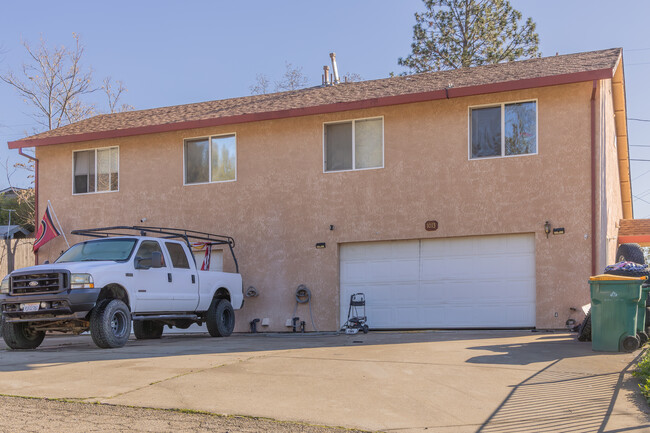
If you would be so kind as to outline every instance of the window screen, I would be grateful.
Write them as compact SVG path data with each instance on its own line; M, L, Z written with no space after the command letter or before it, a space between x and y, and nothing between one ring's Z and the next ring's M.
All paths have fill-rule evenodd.
M234 180L236 176L236 140L234 134L233 136L213 137L211 140L211 159L212 163L211 170L211 181L219 181Z
M189 269L190 267L188 259L186 253L181 245L176 243L166 242L165 244L169 253L173 267L178 268Z
M209 139L201 139L203 140L189 141L185 142L185 158L186 184L209 182Z
M73 193L77 194L86 193L112 191L117 191L119 186L119 147L111 147L109 148L102 148L83 151L77 151L73 153Z
M325 171L351 170L382 167L383 163L383 119L378 118L374 119L366 119L325 125Z
M472 153L472 158L488 157L501 155L501 107L495 107L476 109L471 109Z
M525 103L506 104L504 109L505 123L505 155L517 155L533 153L537 153L536 120L536 102L523 102Z

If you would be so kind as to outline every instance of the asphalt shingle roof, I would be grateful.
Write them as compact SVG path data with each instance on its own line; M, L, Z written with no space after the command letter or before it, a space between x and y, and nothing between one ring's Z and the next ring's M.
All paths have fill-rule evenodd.
M292 91L235 98L111 114L100 115L10 143L10 147L21 147L38 144L54 144L67 141L80 141L74 137L86 135L88 139L98 138L87 134L113 134L121 136L152 132L148 127L166 125L167 129L186 129L184 123L219 120L228 123L227 119L245 115L247 120L232 121L232 123L263 119L265 114L280 113L275 117L287 117L309 114L309 108L327 106L331 107L330 112L351 109L349 103L366 101L377 106L400 103L399 97L448 90L448 95L462 96L462 89L526 80L530 80L529 87L553 84L541 82L540 79L599 71L611 77L623 51L619 48L564 55L447 71L426 73L375 80L314 87ZM592 79L574 77L574 82Z

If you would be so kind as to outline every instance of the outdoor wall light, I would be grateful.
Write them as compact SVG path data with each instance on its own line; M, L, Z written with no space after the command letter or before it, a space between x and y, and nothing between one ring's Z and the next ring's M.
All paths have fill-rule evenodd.
M551 230L551 223L550 225L549 221L546 221L544 225L544 232L545 232L547 239Z

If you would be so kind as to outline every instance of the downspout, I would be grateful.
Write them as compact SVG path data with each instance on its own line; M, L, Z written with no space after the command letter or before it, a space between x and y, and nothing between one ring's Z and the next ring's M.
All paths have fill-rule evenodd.
M591 275L597 275L597 253L596 230L596 174L597 170L596 163L596 121L595 98L597 87L597 80L593 80L593 84L591 98L591 246L592 266Z
M39 160L33 156L23 153L23 149L22 147L18 149L20 155L25 157L33 161L35 165L34 182L35 204L34 203L35 213L35 230L38 231L38 216L39 218L38 209L38 196L39 174ZM38 264L38 252L35 252L35 264Z

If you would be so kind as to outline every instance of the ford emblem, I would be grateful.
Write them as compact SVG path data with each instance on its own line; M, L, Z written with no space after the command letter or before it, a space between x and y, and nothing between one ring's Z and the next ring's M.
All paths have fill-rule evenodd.
M39 285L38 281L31 281L27 284L31 287L35 287Z

